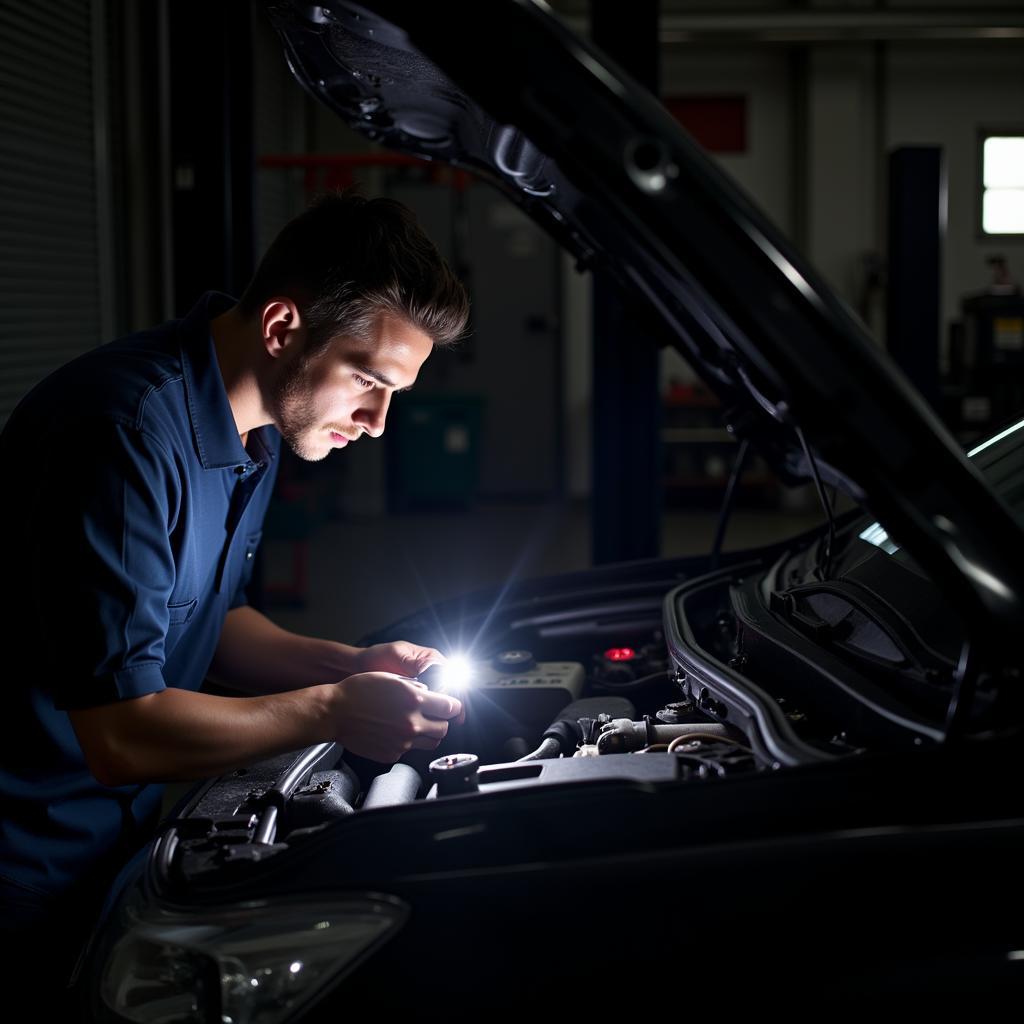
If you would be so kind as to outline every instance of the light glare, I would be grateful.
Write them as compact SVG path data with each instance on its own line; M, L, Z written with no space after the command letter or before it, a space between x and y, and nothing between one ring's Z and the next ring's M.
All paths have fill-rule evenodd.
M472 665L468 658L462 655L454 655L441 667L440 678L440 688L447 692L458 692L466 689L472 684Z

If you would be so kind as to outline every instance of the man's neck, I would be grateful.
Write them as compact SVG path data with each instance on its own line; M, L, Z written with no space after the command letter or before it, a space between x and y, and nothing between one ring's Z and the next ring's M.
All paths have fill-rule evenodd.
M271 423L272 419L265 407L256 362L259 352L256 335L257 329L252 321L246 320L236 305L212 321L210 326L216 357L237 429L244 445L250 430Z

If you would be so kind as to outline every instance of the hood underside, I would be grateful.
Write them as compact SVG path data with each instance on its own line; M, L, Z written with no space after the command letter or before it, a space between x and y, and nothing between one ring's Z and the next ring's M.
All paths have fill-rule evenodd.
M465 168L494 184L576 256L581 267L609 272L656 342L675 345L720 399L728 424L792 483L812 476L799 433L807 440L821 476L866 506L948 593L976 637L1007 652L1024 622L1024 548L1017 525L925 403L816 272L651 95L539 5L523 0L488 0L487 4L331 3L270 2L269 9L294 74L309 92L370 139L403 152Z

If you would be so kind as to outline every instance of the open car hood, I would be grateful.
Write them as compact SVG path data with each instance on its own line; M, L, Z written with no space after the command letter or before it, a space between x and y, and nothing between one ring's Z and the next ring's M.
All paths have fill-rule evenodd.
M803 431L823 478L865 505L948 594L978 639L1009 652L1024 621L1024 544L1020 529L922 399L810 265L647 91L540 5L525 0L449 5L417 2L275 2L268 5L294 75L310 93L370 139L400 151L466 168L495 185L577 257L581 267L606 270L621 283L625 300L652 323L652 334L678 348L722 402L727 422L791 483L811 476L798 432Z

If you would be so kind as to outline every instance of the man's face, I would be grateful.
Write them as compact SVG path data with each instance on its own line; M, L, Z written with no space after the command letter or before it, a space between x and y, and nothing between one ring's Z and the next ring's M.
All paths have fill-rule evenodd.
M321 460L334 448L341 448L364 433L377 438L383 431L392 394L410 388L433 347L428 335L390 313L380 313L367 340L341 335L310 359L300 350L288 359L273 387L270 412L283 438L300 458L311 461Z

